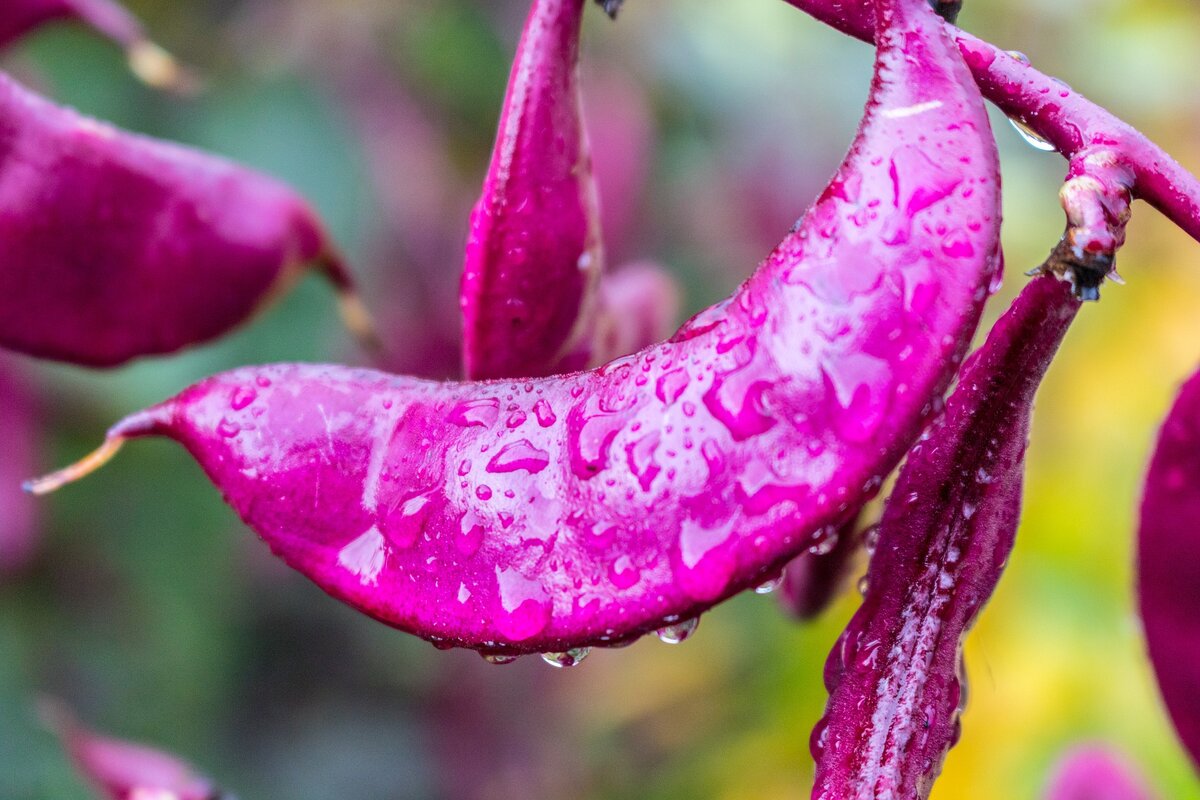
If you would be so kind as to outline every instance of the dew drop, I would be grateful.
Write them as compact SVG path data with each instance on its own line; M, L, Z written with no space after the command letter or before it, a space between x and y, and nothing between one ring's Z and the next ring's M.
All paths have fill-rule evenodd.
M563 652L547 653L542 653L542 659L551 666L559 669L573 667L577 666L585 660L591 651L591 647L584 647L568 650Z
M499 400L495 398L488 398L463 402L456 406L451 412L448 419L451 423L464 427L490 427L495 424L499 416Z
M231 408L236 411L244 409L253 403L257 397L257 393L255 389L248 387L239 387L234 393L231 400Z
M658 629L656 634L662 643L674 645L682 643L691 637L695 632L699 624L699 618L693 618Z
M521 656L515 655L484 653L480 653L483 659L490 664L497 665L504 665L516 662Z
M232 438L237 436L241 431L241 427L235 422L227 418L223 418L218 425L217 432L222 438Z
M549 465L550 457L547 452L537 447L526 438L518 441L512 442L505 446L491 459L486 468L490 473L509 473L519 471L524 471L534 474L540 472Z
M1027 144L1037 150L1043 152L1055 152L1057 148L1051 143L1039 135L1026 125L1014 118L1009 118L1009 122Z
M868 577L864 575L857 581L857 589L860 594L864 596L870 591L870 582Z
M762 595L768 595L778 590L784 584L784 575L781 574L756 586L754 589L755 594Z
M535 404L533 410L536 419L541 427L548 427L554 424L558 420L546 398L540 398Z

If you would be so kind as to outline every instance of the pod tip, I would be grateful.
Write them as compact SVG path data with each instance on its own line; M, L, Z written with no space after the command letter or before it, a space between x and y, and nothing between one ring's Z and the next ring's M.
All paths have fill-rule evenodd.
M130 45L126 52L127 61L132 72L143 82L149 86L183 95L195 94L200 89L200 83L196 76L181 65L172 55L157 44L147 39L141 39Z
M351 288L341 288L338 292L338 303L340 315L347 330L365 347L370 350L375 351L382 349L382 342L372 316L359 294Z
M100 447L73 464L44 476L24 481L21 489L30 494L39 496L51 493L68 484L80 480L103 466L117 454L125 442L125 436L110 436Z

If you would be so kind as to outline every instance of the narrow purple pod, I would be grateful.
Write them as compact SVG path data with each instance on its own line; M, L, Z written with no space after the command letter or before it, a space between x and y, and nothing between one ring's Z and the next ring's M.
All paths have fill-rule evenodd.
M113 800L232 800L232 796L223 792L186 762L176 756L148 746L100 735L83 727L68 710L55 701L44 701L41 709L46 723L59 737L76 770L101 798Z
M131 47L145 39L143 29L135 17L118 3L111 0L5 0L0 12L0 48L8 44L45 23L58 20L73 20L83 23L105 37L126 48Z
M825 677L830 696L825 716L813 732L812 747L817 766L813 800L909 800L927 797L945 756L959 736L959 715L964 698L961 640L992 593L1011 552L1019 516L1024 459L1034 393L1078 309L1068 285L1050 276L1032 280L991 332L982 348L968 360L943 415L910 452L881 520L877 545L868 572L866 597L827 660Z
M137 356L169 353L219 336L245 320L307 264L316 263L337 287L349 323L360 332L369 327L341 260L309 205L283 184L211 155L121 131L57 106L0 75L0 249L5 255L0 274L0 346L32 355L92 366L115 366Z
M22 472L37 467L37 444L39 424L33 398L20 373L7 363L0 363L0 443L3 443L4 454L0 461L0 583L13 573L23 568L31 561L38 544L36 505L29 496L18 489L23 477Z
M472 215L462 283L463 353L466 377L473 379L501 378L514 375L539 376L589 366L592 328L595 321L596 285L603 267L598 211L587 140L581 116L578 68L580 31L585 0L534 0L513 66L492 160L480 199Z
M1137 546L1137 592L1147 646L1163 700L1181 740L1196 765L1200 767L1200 615L1200 507L1200 376L1198 372L1184 385L1163 426L1149 470L1143 496Z
M139 21L116 0L5 0L0 7L0 48L7 45L46 23L62 20L73 20L87 26L125 50L131 68L138 77L153 86L182 88L189 80L171 56L148 39Z
M1099 745L1089 745L1075 748L1066 754L1056 767L1044 794L1045 800L1152 800L1153 796L1144 779L1127 760Z
M28 485L33 492L47 492L103 464L127 438L159 434L182 442L238 512L286 561L333 595L379 620L435 641L495 653L555 652L624 640L693 617L726 597L762 582L873 493L912 443L965 350L1000 264L997 156L982 102L935 14L920 2L888 15L865 121L845 163L808 214L731 298L691 318L670 340L588 372L530 380L438 383L334 366L284 365L240 369L216 376L114 426L104 447L75 466Z

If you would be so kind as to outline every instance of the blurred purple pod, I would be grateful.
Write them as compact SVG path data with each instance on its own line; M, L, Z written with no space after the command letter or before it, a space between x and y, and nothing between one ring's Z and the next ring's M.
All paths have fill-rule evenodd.
M591 360L591 339L595 316L596 288L603 266L597 200L588 145L582 121L578 61L584 0L533 0L513 66L492 160L480 199L472 215L462 285L464 374L471 379L543 375L587 367Z
M912 444L965 351L1000 265L997 154L981 99L932 11L920 5L888 15L866 118L846 160L808 214L731 298L692 317L670 340L591 371L540 379L438 383L337 366L281 365L237 370L210 378L112 428L105 446L75 466L29 484L30 491L48 492L104 463L129 437L164 436L181 441L243 518L281 557L329 593L379 620L447 646L464 646L502 657L534 652L565 654L590 645L620 643L661 627L680 625L725 598L764 581L872 494Z
M1147 646L1163 700L1181 740L1196 765L1200 767L1200 615L1196 614L1200 604L1200 372L1185 383L1161 430L1144 489L1137 545L1137 593Z
M160 88L187 89L193 86L192 80L168 53L148 39L139 21L115 0L5 0L0 7L0 48L5 46L38 27L49 22L60 20L72 20L84 24L115 43L125 50L131 70L147 84Z
M1043 795L1046 800L1153 800L1153 795L1142 777L1127 760L1103 746L1090 745L1078 747L1068 752L1056 766Z
M283 184L219 158L190 149L122 131L57 106L0 75L0 247L6 255L0 274L0 346L36 356L99 367L115 366L139 356L167 353L226 334L287 285L306 265L315 263L337 288L349 326L365 336L370 324L342 261L309 205Z
M29 496L19 490L22 472L37 464L38 415L32 393L16 366L6 360L0 363L0 441L4 447L4 454L0 461L0 580L26 566L34 556L38 542L38 530L34 504Z
M1033 280L991 331L984 345L964 366L944 413L910 452L882 517L876 547L867 574L864 600L829 656L824 676L830 695L825 715L812 734L812 751L817 764L814 800L909 800L927 797L946 754L960 736L959 717L965 696L961 646L963 638L994 590L1012 550L1020 511L1024 459L1034 394L1079 307L1067 284L1049 276Z
M853 519L839 526L832 527L803 554L785 567L779 594L780 602L784 609L801 621L813 620L826 610L846 588L855 559L862 543L877 535L877 528L861 529L858 515Z
M43 700L40 708L45 724L57 734L78 774L105 800L234 800L233 796L221 791L208 779L198 774L192 766L176 756L145 745L103 736L84 728L66 708L56 701Z
M666 338L677 325L682 304L680 289L673 277L660 266L652 262L642 261L626 265L606 276L600 288L601 298L593 349L598 360L609 361L641 350Z
M644 220L644 196L653 168L656 132L654 116L644 89L627 75L600 65L592 70L585 70L583 78L583 102L588 140L590 144L593 177L599 198L599 206L605 253L609 264L620 264L634 257L640 225ZM773 232L772 242L779 236L780 229Z

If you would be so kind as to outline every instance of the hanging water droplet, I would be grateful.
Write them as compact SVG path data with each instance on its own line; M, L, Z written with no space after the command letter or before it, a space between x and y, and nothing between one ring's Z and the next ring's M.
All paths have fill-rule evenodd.
M758 585L754 589L755 594L764 595L773 593L783 585L784 579L784 574L779 575Z
M577 666L591 653L591 647L583 647L568 650L563 652L549 653L542 653L542 659L548 664L556 668L565 668Z
M860 594L864 596L869 592L870 584L868 577L864 574L857 583L857 588Z
M1057 148L1026 125L1014 118L1009 118L1009 121L1012 126L1021 136L1027 144L1040 151L1045 152L1055 152Z
M510 664L518 660L521 656L515 655L501 654L485 653L481 653L482 658L487 662L494 665L501 665Z
M656 633L658 637L663 643L672 645L681 643L691 637L695 632L699 623L699 618L697 617L660 628Z

